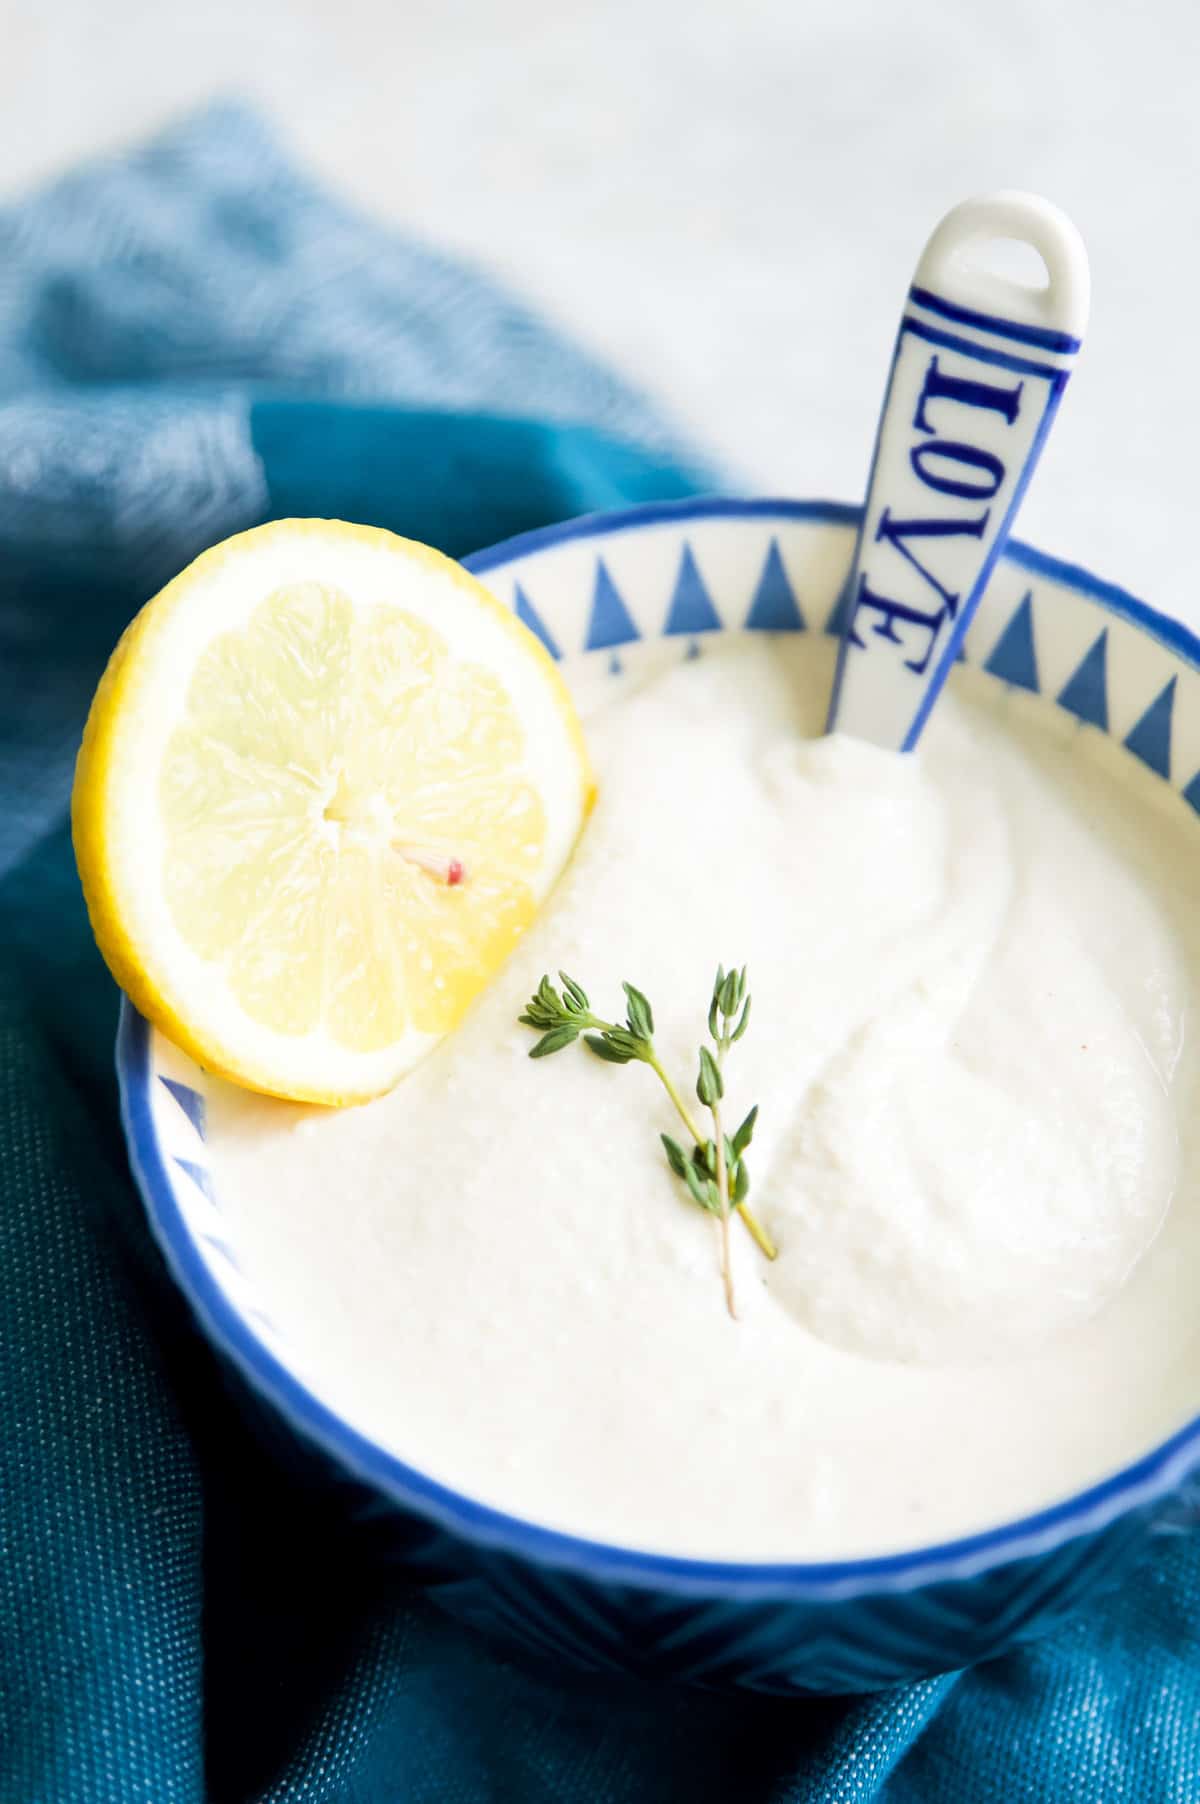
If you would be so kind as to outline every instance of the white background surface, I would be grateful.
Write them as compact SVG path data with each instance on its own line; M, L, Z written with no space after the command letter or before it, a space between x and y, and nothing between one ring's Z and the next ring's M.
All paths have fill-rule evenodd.
M1200 550L1195 499L1200 468L1200 55L1200 7L1191 0L965 0L915 7L902 0L744 0L440 0L207 0L193 7L155 0L0 0L0 191L12 192L87 152L119 143L212 94L238 92L261 100L293 145L327 180L378 213L480 257L668 403L682 422L741 473L743 488L850 498L860 495L896 318L913 263L935 218L964 194L1001 185L1042 190L1073 214L1092 252L1093 313L1087 348L1018 525L1022 537L1078 561L1200 625Z

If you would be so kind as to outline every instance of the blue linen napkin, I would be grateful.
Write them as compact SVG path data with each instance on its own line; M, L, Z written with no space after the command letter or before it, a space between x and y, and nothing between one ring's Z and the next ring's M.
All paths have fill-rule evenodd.
M711 1696L563 1672L477 1640L398 1578L367 1569L325 1500L298 1494L244 1433L148 1242L119 1137L111 1062L116 996L90 941L65 824L71 765L91 690L120 629L142 601L207 542L280 513L324 512L377 522L460 552L577 511L691 492L707 478L640 397L476 273L361 220L293 171L252 113L222 106L0 214L0 1498L0 1798L7 1804L407 1804L503 1801L989 1804L1067 1800L1196 1801L1200 1794L1200 1548L1188 1528L1160 1537L1121 1594L1100 1600L1056 1638L983 1667L871 1699L803 1702Z

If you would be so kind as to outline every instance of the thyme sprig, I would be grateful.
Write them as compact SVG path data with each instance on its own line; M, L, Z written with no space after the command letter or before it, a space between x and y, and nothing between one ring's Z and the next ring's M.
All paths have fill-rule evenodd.
M582 986L560 970L561 993L544 975L519 1020L541 1034L529 1055L534 1059L550 1056L581 1040L594 1056L614 1064L644 1063L656 1074L691 1139L690 1152L668 1134L660 1135L668 1164L697 1205L716 1218L720 1226L721 1272L727 1308L736 1315L729 1236L730 1219L736 1212L767 1259L776 1258L776 1247L746 1202L751 1180L744 1155L753 1135L759 1107L753 1106L732 1136L724 1132L722 1105L725 1094L724 1062L729 1050L746 1031L751 1004L745 967L727 972L719 967L708 1012L708 1032L714 1046L700 1046L696 1095L711 1117L712 1133L705 1135L658 1056L654 1041L654 1013L648 998L632 984L623 982L627 1014L623 1025L596 1015Z

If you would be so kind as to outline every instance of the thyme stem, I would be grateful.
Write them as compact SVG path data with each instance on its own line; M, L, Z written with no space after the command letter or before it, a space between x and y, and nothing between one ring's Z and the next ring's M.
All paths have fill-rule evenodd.
M750 1011L745 968L727 973L719 968L709 1007L708 1026L716 1051L701 1046L697 1095L712 1117L713 1139L705 1138L688 1104L660 1060L654 1042L654 1016L648 997L626 981L627 1016L623 1026L593 1014L586 991L564 972L560 972L561 994L545 975L519 1019L541 1035L529 1054L533 1059L550 1056L581 1039L595 1057L614 1064L645 1063L655 1073L692 1142L689 1153L667 1134L660 1136L670 1169L684 1182L691 1199L717 1219L720 1232L720 1270L729 1315L736 1318L729 1226L732 1213L738 1213L759 1250L771 1261L778 1255L774 1242L745 1202L750 1176L743 1156L752 1138L758 1107L752 1108L731 1139L725 1134L720 1103L724 1093L723 1061L730 1048L745 1033Z
M730 1224L730 1201L724 1137L719 1103L715 1100L711 1106L716 1152L716 1181L720 1207L721 1249L721 1271L726 1304L730 1317L737 1320L737 1313L733 1282L729 1228Z

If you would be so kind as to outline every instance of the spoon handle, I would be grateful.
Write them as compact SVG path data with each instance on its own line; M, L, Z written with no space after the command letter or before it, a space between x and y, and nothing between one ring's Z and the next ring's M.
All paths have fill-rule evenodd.
M826 728L905 752L914 748L950 669L1037 462L1082 341L1089 304L1088 263L1081 237L1066 216L1041 197L1005 191L960 203L937 226L921 256L902 318L880 422ZM1046 268L1046 285L1034 288L986 267L980 255L994 240L1018 240L1035 249Z

